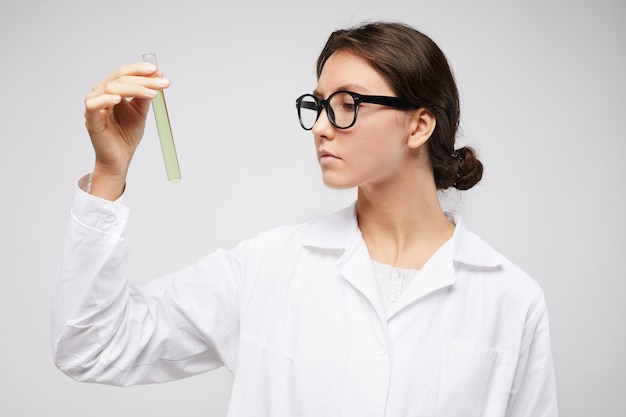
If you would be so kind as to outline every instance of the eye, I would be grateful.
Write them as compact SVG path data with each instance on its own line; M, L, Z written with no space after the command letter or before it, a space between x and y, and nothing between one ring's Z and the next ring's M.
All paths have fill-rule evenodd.
M341 107L344 111L348 111L350 112L354 111L355 107L356 107L354 101L352 100L345 100L341 102Z
M343 112L351 114L355 112L356 104L354 99L351 94L344 92L339 92L330 97L330 103L331 107L337 111Z

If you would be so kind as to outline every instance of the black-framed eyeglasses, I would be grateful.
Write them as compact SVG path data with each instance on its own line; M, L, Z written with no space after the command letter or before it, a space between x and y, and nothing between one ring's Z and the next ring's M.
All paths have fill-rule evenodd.
M305 94L296 99L296 106L300 123L305 130L311 130L321 114L323 108L326 108L327 116L332 125L339 129L347 129L351 127L355 124L357 118L359 105L362 103L369 103L382 105L406 110L415 109L419 107L403 99L396 97L369 95L363 95L348 91L336 91L325 100L320 99L311 94Z

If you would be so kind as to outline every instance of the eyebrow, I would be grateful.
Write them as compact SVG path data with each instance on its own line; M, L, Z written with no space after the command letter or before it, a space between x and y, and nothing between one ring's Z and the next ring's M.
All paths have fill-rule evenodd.
M360 84L353 83L351 84L346 84L339 87L334 90L333 92L340 91L347 91L356 92L363 91L367 92L368 91L366 87ZM315 89L312 94L316 97L323 97L323 94L317 89Z

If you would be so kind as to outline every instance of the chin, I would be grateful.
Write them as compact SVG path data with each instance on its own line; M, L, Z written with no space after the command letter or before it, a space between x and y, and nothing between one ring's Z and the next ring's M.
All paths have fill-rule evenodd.
M323 178L323 181L324 185L330 189L337 190L345 190L355 188L357 185L350 183L334 180L326 178Z

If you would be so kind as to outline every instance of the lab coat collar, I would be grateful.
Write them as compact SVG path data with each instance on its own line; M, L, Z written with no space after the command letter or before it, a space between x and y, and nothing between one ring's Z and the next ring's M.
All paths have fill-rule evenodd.
M350 206L340 210L328 216L311 221L308 233L304 241L303 246L315 247L325 249L337 249L344 250L348 248L355 237L360 234L356 217L356 202Z
M356 202L350 206L325 217L312 221L307 237L304 242L304 246L316 247L326 249L347 249L354 244L355 239L362 239L356 217ZM500 267L503 258L492 247L466 228L461 216L456 213L446 213L447 217L456 225L451 242L452 247L449 253L455 263L465 264L465 265L490 269Z
M487 243L472 232L466 228L465 224L461 216L456 213L446 213L446 216L456 225L452 240L454 244L453 256L453 260L458 263L466 265L491 269L497 268L501 265L503 260L502 256Z
M382 306L370 257L356 219L356 202L350 206L329 216L312 222L304 243L305 247L336 251L338 256L337 267L342 276L368 299L381 318L387 320L417 300L442 289L453 285L457 280L456 269L457 265L464 264L474 267L490 269L496 268L501 264L501 259L497 252L475 235L466 229L460 216L448 213L445 214L456 225L452 238L442 245L424 265L419 274L419 279L413 281L396 303L394 303L386 313Z

